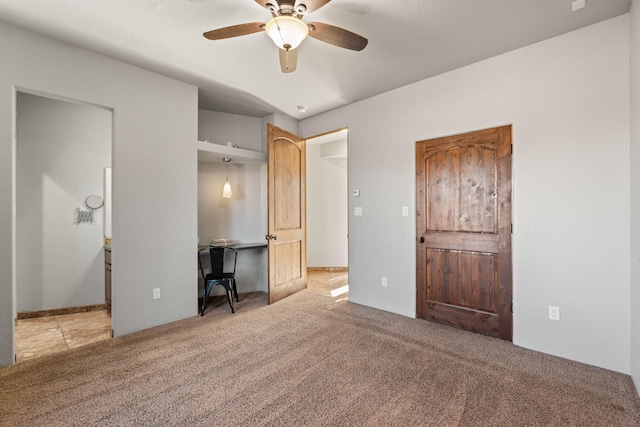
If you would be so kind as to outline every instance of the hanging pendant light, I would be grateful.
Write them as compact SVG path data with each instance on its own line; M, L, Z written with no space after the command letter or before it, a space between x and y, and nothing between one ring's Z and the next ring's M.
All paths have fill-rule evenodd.
M225 198L230 198L232 197L232 193L230 184L228 178L228 167L231 160L230 158L224 158L223 160L226 164L226 180L223 188L223 192L222 197Z

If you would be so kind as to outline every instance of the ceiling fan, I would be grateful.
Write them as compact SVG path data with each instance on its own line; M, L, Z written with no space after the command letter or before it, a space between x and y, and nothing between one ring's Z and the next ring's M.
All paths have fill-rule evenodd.
M359 35L338 27L319 22L306 23L302 21L304 15L319 9L332 0L255 0L272 14L272 19L265 23L257 22L246 23L213 30L203 33L204 37L210 40L216 40L246 35L264 31L272 39L279 49L279 56L282 72L288 73L296 70L298 53L297 49L301 42L308 36L333 45L351 50L360 51L366 47L368 40Z

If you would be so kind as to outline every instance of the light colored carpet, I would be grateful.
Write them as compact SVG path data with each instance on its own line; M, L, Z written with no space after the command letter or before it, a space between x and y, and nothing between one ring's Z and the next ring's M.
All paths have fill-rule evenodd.
M640 426L640 402L628 376L518 348L506 342L384 312L306 290L268 307L265 294L244 295L233 316L222 301L210 305L205 315L0 369L0 426L76 426L97 425L192 426L351 426Z

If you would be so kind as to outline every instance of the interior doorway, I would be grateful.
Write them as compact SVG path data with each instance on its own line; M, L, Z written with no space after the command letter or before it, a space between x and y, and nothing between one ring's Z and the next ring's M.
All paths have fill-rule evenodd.
M307 178L307 252L308 288L335 298L348 298L348 132L345 128L306 138Z
M18 324L15 328L17 360L28 358L45 352L60 351L111 336L111 320L105 306L105 233L108 228L104 216L105 168L111 167L112 135L112 111L94 105L24 92L16 92L16 220L15 224L16 252L16 317Z

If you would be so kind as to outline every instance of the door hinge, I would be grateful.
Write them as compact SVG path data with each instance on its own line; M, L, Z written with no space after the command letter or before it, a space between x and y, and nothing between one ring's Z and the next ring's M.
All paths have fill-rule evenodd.
M513 153L513 144L510 145L510 151L512 155Z
M512 314L513 312L513 301L510 305L510 308Z
M513 223L511 223L511 228L510 226L511 230L511 234L513 234Z

